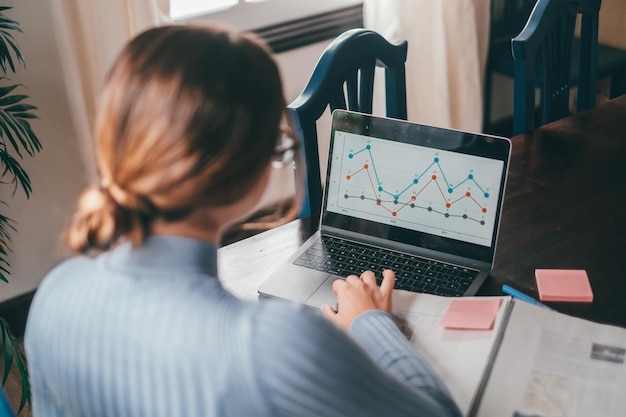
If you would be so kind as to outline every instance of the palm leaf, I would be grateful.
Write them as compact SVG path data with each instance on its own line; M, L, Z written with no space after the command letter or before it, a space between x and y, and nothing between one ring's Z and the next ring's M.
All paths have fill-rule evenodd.
M0 317L0 325L3 327L0 329L0 333L2 338L2 342L4 346L4 368L3 372L2 385L4 386L9 376L13 361L13 351L14 353L13 345L9 331L8 325L4 319Z
M14 90L16 88L20 85L18 84L14 85L12 85L4 87L0 87L0 97L3 97ZM0 79L8 79L5 77L0 77Z
M4 150L0 149L0 165L4 165L4 169L0 175L2 178L9 174L11 178L10 182L14 187L13 194L17 189L19 184L24 191L28 199L32 190L29 176L16 159L12 157L9 153ZM0 111L0 119L2 117ZM1 126L1 119L0 124Z
M7 276L10 275L10 271L8 269L10 266L10 264L6 258L8 255L9 250L8 246L5 241L0 239L0 280L5 282L9 282Z
M24 32L18 22L9 18L1 12L0 14L0 69L5 73L7 72L7 68L10 68L12 72L15 72L14 58L23 65L26 65L22 54L15 42L13 36L10 31ZM1 11L7 10L11 8L4 8Z
M15 358L16 365L20 374L22 385L22 393L18 410L18 414L22 410L27 403L31 406L31 395L27 363L25 355L21 349L16 350L17 354Z
M2 137L7 139L19 157L23 159L22 150L26 151L31 156L42 149L38 138L33 131L27 119L38 118L29 110L34 110L38 107L21 102L29 97L22 94L6 95L18 86L11 86L5 89L0 89L0 130L3 134Z
M7 277L11 274L7 268L11 266L6 258L10 250L7 242L11 241L10 240L9 229L13 231L15 230L14 226L11 224L11 220L7 217L0 214L0 280L5 282L9 282Z
M13 95L11 96L6 96L1 99L0 100L0 106L6 106L17 103L26 98L28 98L28 96L22 95Z
M12 220L5 216L0 213L0 245L7 248L6 241L10 241L10 235L8 229L15 232L15 228L12 224ZM1 200L0 203L5 204Z
M18 415L26 404L31 404L31 393L26 359L21 346L16 338L11 331L8 324L4 318L0 317L0 342L4 347L4 365L2 386L4 385L9 375L14 361L20 375L22 392L18 411Z

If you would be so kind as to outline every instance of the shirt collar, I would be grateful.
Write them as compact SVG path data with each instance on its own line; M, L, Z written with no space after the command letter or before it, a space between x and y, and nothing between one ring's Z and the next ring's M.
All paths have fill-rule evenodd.
M156 270L162 272L167 272L171 271L196 274L206 274L217 277L217 246L212 243L195 239L177 236L159 235L150 235L140 247L133 247L130 242L126 242L115 248L107 255L108 259L107 263L113 267L129 271L137 271Z

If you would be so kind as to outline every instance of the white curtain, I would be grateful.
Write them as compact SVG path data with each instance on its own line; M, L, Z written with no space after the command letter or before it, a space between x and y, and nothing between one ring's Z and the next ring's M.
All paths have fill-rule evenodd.
M487 51L491 0L364 0L364 27L376 30L391 41L408 40L408 53L406 65L407 77L407 101L408 119L419 123L478 132L482 130L483 98L483 82Z
M96 173L92 143L93 122L101 89L106 73L124 44L133 36L150 27L160 25L169 21L169 0L53 0L53 8L56 38L62 62L66 88L70 103L75 130L89 179L95 179Z

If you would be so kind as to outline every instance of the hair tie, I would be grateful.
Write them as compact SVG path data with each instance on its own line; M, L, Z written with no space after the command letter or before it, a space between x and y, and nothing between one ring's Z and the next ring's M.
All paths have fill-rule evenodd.
M128 193L108 178L103 178L100 183L100 188L112 201L118 205L123 206L134 206L134 205L129 197Z
M113 183L109 183L106 189L109 194L113 200L117 203L122 206L127 206L129 202L128 194L118 186Z
M158 209L150 199L144 196L130 194L108 179L103 179L101 182L100 189L107 197L113 203L118 206L129 210L133 210L151 217L155 216L159 211Z

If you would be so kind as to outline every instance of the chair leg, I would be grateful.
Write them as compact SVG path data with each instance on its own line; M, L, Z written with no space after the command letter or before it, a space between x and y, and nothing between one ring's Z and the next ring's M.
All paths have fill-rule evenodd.
M626 68L612 75L610 85L610 89L609 98L614 98L626 94Z

